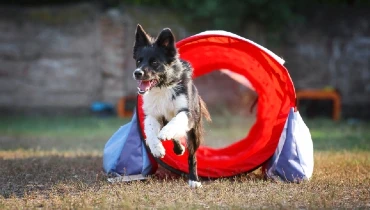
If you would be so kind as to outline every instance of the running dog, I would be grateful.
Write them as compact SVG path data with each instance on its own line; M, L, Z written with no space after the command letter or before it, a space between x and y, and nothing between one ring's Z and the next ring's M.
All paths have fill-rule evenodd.
M167 140L172 140L174 144L173 150L175 154L180 155L184 154L185 148L181 143L181 138L186 138L187 142L189 171L189 187L196 188L201 186L197 173L197 166L196 151L203 139L203 130L202 117L209 121L211 120L209 113L204 102L198 94L197 89L193 83L192 78L193 67L186 61L180 59L175 44L175 37L169 28L163 29L156 38L153 38L146 33L140 25L138 24L135 35L135 41L133 49L133 57L136 62L136 69L133 73L134 78L138 83L138 93L143 95L143 108L145 115L144 124L147 144L154 157L161 158L165 156L165 150L161 142Z

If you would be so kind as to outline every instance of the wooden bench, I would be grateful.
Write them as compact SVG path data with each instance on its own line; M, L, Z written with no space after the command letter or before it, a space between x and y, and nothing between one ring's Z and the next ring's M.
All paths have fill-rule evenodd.
M136 96L131 96L121 97L118 101L116 109L117 109L117 113L118 117L123 118L127 117L131 117L135 108L136 104L137 96L135 95Z
M336 121L340 120L341 106L341 97L337 91L333 90L324 90L326 89L319 90L315 90L306 89L302 90L298 90L296 93L297 101L297 106L299 106L299 100L305 99L318 100L332 100L333 102L333 109L332 118L335 122Z

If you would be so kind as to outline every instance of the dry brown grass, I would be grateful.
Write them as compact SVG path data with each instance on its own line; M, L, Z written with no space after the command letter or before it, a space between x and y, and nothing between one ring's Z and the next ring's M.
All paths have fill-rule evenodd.
M189 188L184 178L173 176L167 172L161 170L147 181L142 182L122 183L111 184L106 181L106 177L102 171L102 149L106 139L104 135L113 133L121 122L107 130L110 126L98 127L110 122L97 120L97 121L85 119L71 125L72 120L64 120L65 126L60 127L47 121L30 122L9 120L7 125L0 126L0 209L157 209L276 209L357 208L370 209L370 175L369 124L358 125L335 124L325 121L313 121L309 123L313 135L315 148L315 167L312 179L308 182L297 184L268 181L263 180L259 175L246 175L231 179L222 179L211 181L203 181L203 188L194 190ZM247 131L238 123L228 122L230 127L221 131L223 123L215 124L215 130L227 137L238 132L242 135ZM105 129L104 134L98 133L99 129ZM80 131L84 131L87 135L82 135ZM112 120L111 125L117 122Z
M370 152L317 152L315 156L315 171L311 181L299 184L293 184L265 181L257 176L243 176L232 179L222 179L214 181L205 181L203 188L194 190L188 188L185 179L171 176L163 179L163 171L159 172L161 176L157 175L147 181L139 182L111 184L106 181L106 177L101 170L102 158L97 154L62 152L28 151L9 151L0 153L0 209L32 209L36 208L55 209L73 209L77 208L90 209L109 209L114 208L123 209L150 208L181 209L218 208L225 209L274 208L370 208Z

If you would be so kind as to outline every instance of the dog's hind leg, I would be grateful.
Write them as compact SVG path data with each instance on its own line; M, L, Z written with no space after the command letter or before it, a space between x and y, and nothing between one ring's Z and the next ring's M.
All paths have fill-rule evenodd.
M199 178L197 172L197 165L196 150L198 149L199 145L199 143L196 138L195 130L193 129L191 129L188 133L187 145L189 152L188 160L189 170L189 186L192 188L196 188L201 187L201 183L199 180Z

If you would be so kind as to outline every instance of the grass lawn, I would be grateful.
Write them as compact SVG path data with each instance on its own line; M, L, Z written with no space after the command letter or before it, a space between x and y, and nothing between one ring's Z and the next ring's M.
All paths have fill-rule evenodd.
M73 209L77 208L90 209L112 208L125 209L148 208L182 209L217 208L225 209L278 208L370 208L370 123L364 122L349 124L345 121L336 123L329 120L319 119L306 121L311 131L315 150L315 168L311 181L298 184L265 181L257 174L244 175L233 179L223 179L203 182L204 188L193 190L187 187L186 179L173 176L162 169L148 181L140 182L109 184L102 170L102 150L108 138L122 125L130 119L104 118L86 116L84 117L0 117L0 209L40 208L51 209ZM246 135L254 120L237 117L215 117L213 124L207 126L207 136L205 144L217 147L223 146Z

